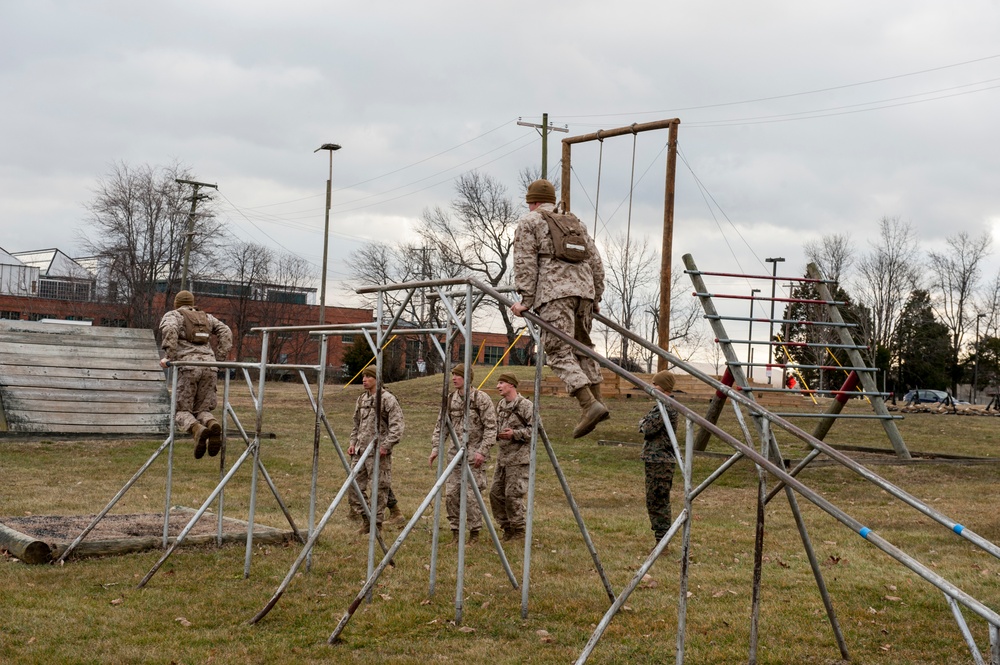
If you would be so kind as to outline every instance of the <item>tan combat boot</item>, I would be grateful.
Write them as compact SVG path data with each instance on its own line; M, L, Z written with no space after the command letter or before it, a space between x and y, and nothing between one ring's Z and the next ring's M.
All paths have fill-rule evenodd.
M596 400L606 407L607 407L607 402L603 399L601 389L601 383L594 383L589 386L592 394ZM610 419L610 409L608 412L598 420L598 423Z
M403 515L397 504L397 505L394 505L388 509L389 516L390 522L397 523L405 521L405 519Z
M456 545L459 541L459 530L455 529L451 530L452 535L452 539L449 544L452 545Z
M222 427L220 423L213 418L206 425L209 433L207 453L211 456L216 456L220 451L222 444Z
M606 406L595 399L589 385L578 389L573 393L582 409L581 419L573 431L573 438L580 438L590 433L596 426L600 422L610 416Z
M479 541L480 529L475 529L470 531L468 540L466 544L473 544Z
M195 442L194 457L200 460L204 455L206 451L208 439L210 434L208 428L195 421L188 430L191 434Z

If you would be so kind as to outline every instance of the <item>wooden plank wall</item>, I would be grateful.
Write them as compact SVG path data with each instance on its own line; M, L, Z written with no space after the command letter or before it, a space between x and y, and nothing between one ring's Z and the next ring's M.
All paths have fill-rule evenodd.
M158 366L159 356L152 330L146 330L0 320L0 403L4 422L1 429L13 432L51 433L166 434L169 430L170 401L164 371Z

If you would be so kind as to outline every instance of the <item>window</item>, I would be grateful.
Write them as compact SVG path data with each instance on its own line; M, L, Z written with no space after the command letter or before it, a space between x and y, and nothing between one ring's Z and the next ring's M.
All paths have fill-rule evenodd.
M484 346L483 363L490 365L495 365L499 362L503 355L506 347L494 346Z
M127 323L125 319L109 318L101 318L100 325L104 327L127 327Z
M352 334L346 334L341 336L341 343L345 345L353 345L355 336Z
M16 311L0 310L0 319L9 320L21 320L21 313Z

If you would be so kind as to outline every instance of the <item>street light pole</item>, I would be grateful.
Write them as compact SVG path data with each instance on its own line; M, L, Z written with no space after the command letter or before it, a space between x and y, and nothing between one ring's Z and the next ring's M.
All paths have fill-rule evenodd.
M770 320L768 352L768 365L766 369L766 373L768 385L772 385L772 367L774 330L774 316L776 288L776 279L777 263L786 261L784 257L776 257L772 258L766 258L765 262L773 263L772 276L771 305L770 310Z
M976 359L974 369L974 377L972 391L972 399L970 400L973 404L977 404L978 392L978 371L980 356L980 346L979 323L980 320L987 315L984 313L978 313L976 320Z
M328 258L329 221L330 217L332 182L332 162L333 152L341 149L341 145L330 143L325 143L314 151L314 153L323 150L329 151L329 174L326 186L325 221L324 226L323 256L322 261L322 273L320 291L319 316L319 324L325 324L325 304Z
M751 290L750 307L750 317L748 323L748 368L747 378L751 380L753 372L753 368L751 365L753 361L752 332L752 328L754 312L754 304L755 294L761 292L761 289L755 288Z

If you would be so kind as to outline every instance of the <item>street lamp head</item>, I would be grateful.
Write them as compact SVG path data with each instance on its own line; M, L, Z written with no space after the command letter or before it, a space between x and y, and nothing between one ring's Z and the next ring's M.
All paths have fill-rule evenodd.
M775 257L773 258L767 258L766 257L765 262L771 262L773 263L782 262L786 261L784 257Z
M753 295L753 294L761 292L761 289L757 288L755 288L751 290L751 294Z
M342 148L339 144L329 143L325 143L315 150L314 149L314 153L323 150L336 151Z

